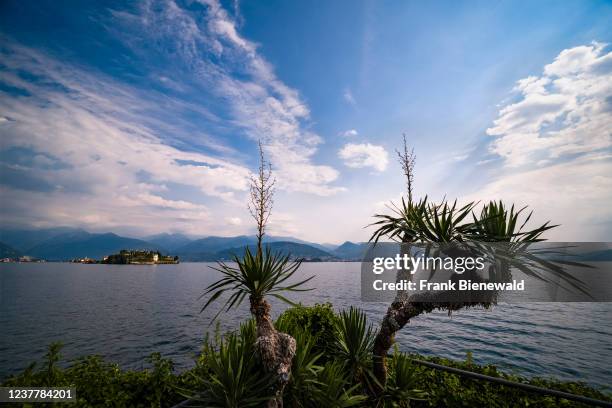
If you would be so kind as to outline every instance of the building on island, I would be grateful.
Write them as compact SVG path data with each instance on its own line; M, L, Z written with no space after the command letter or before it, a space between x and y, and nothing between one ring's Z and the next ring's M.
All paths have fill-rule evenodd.
M121 250L118 254L114 254L105 257L100 263L113 264L178 264L179 260L178 256L167 256L163 255L158 251Z

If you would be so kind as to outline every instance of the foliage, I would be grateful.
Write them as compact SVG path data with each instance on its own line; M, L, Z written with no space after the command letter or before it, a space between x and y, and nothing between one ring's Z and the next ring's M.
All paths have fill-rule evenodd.
M291 378L285 390L284 402L289 406L294 407L304 407L309 406L308 402L312 395L318 389L320 389L320 384L317 377L322 367L317 364L323 353L315 354L313 350L314 338L309 332L303 331L298 331L293 335L296 340L296 353L293 359L292 364Z
M314 349L318 338L315 327L327 327L330 320L347 333L362 333L361 340L341 340L347 344L346 350L361 350L367 343L369 325L363 324L361 311L354 309L329 319L330 305L318 305L312 308L302 306L290 309L279 320L307 323L302 331L293 326L292 333L298 343L293 362L292 377L283 394L286 407L346 407L350 406L411 407L515 407L519 406L556 407L580 407L581 404L549 396L535 394L489 382L475 380L415 364L412 359L424 360L483 374L612 402L612 395L606 394L580 382L566 382L537 378L530 379L502 372L492 365L477 365L471 355L466 361L455 361L442 358L400 353L397 349L389 360L389 377L382 397L376 400L370 399L352 376L347 355L359 353L341 354L326 346L323 356ZM193 367L182 373L174 373L172 362L155 352L148 360L148 368L137 371L122 369L116 364L106 362L99 356L84 357L67 364L60 359L61 345L53 344L40 364L33 363L21 373L5 380L2 386L71 386L77 389L78 402L54 405L72 407L170 407L184 400L186 395L199 397L198 403L208 406L258 406L269 397L269 377L262 376L262 370L253 349L255 330L254 320L248 320L234 333L214 336L213 340L206 341Z
M542 241L541 235L546 231L557 226L551 225L547 222L541 226L532 230L524 231L523 229L529 221L533 212L530 212L519 227L519 216L527 207L516 210L513 204L509 210L501 200L498 202L492 201L484 205L481 211L480 218L473 214L473 222L469 237L474 240L492 242L537 242Z
M307 332L313 340L312 348L314 353L323 355L318 362L325 363L327 356L331 354L331 348L335 341L335 332L338 319L330 303L325 303L307 307L299 305L294 307L289 308L282 313L276 321L275 326L278 330L287 333L296 338L303 332Z
M358 309L351 306L349 310L341 312L336 325L334 354L336 358L343 363L350 377L356 382L361 383L369 388L372 381L375 381L371 369L372 353L376 333L368 323L365 313Z
M551 396L526 392L519 389L485 381L474 380L454 374L413 364L414 374L417 379L416 387L427 393L427 398L422 401L413 401L412 407L436 407L440 406L457 407L472 407L476 406L499 407L526 407L530 406L539 407L587 407L586 405ZM581 382L564 382L539 378L528 379L523 377L502 372L492 365L481 366L473 363L469 358L464 362L435 357L427 357L411 354L406 358L430 361L439 364L470 371L490 376L503 378L508 380L561 391L607 401L612 401L612 395L596 390Z
M114 407L158 407L174 405L184 399L177 391L177 387L186 387L191 388L200 386L190 373L174 374L171 360L162 358L159 353L154 353L148 358L149 368L138 371L123 370L116 364L106 362L99 356L93 355L74 360L66 369L59 366L61 345L54 343L50 347L40 370L35 369L38 364L34 363L21 373L6 380L1 386L61 387L76 387L77 403L54 404L53 406L82 407L97 407L101 406ZM36 407L46 405L37 403Z
M400 207L392 203L393 215L376 214L375 218L380 220L370 225L377 226L370 240L376 242L384 236L400 242L445 242L462 241L465 234L469 232L472 227L471 223L463 222L471 213L476 204L472 202L461 207L457 207L457 200L452 205L445 201L440 204L429 202L427 196L416 203L406 201L402 198Z
M313 391L312 397L316 402L315 406L336 407L338 408L358 405L366 400L366 396L358 394L359 384L351 385L351 378L346 376L346 367L340 361L332 361L327 363L319 373L318 378L319 387Z
M270 399L274 396L272 376L265 374L263 368L256 360L254 349L255 328L251 320L242 325L238 334L229 334L220 345L219 349L215 352L212 347L207 348L208 358L206 358L208 371L200 379L203 385L199 394L190 396L193 401L207 407L248 407L261 406L262 402Z
M385 389L378 401L378 405L384 407L410 407L414 401L427 401L427 393L419 389L419 379L415 369L415 366L407 355L400 353L396 346L394 353L389 365L390 377Z
M435 242L442 243L463 241L504 242L535 242L542 241L541 235L546 231L556 227L548 222L531 230L523 230L531 217L532 211L520 224L519 217L527 207L515 211L514 204L509 209L502 201L489 203L484 205L479 216L475 215L474 210L477 203L471 202L459 207L456 199L452 204L445 200L439 204L430 202L427 196L416 203L402 199L400 205L391 204L392 215L376 214L377 221L370 225L377 227L371 236L370 241L376 242L385 236L392 240L403 242Z
M207 287L201 297L211 296L202 308L202 311L226 292L232 292L225 304L226 310L239 306L247 295L257 299L263 299L267 294L290 304L295 305L280 293L290 291L305 291L310 289L300 288L314 277L288 285L285 282L294 275L302 261L290 262L290 256L273 253L268 247L262 255L254 255L247 246L243 259L234 255L235 266L220 262L219 267L215 269L221 273L223 277ZM222 310L220 310L216 318Z

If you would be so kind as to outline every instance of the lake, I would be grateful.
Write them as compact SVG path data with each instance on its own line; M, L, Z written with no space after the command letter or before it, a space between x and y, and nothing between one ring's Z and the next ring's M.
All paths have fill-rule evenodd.
M178 370L190 367L200 348L205 332L214 330L211 320L218 308L199 313L202 303L197 297L219 275L205 263L184 263L177 265L88 265L59 263L25 264L0 264L0 379L24 369L29 363L42 357L49 343L60 340L64 345L63 354L67 360L89 354L98 354L127 368L147 367L146 357L156 350L173 359ZM450 317L444 312L431 313L412 320L396 337L401 351L461 359L471 350L476 363L494 363L506 371L531 376L553 377L566 380L580 380L599 387L608 387L612 382L609 371L612 364L612 303L529 303L525 304L501 304L491 310L474 309L456 312ZM317 290L294 294L292 299L307 304L331 302L337 310L354 305L363 309L373 324L378 324L388 307L383 303L368 303L360 301L360 263L304 263L299 272L300 276L315 276L310 285ZM221 330L232 330L249 315L246 302L237 310L221 314ZM287 306L273 300L273 310L276 317Z

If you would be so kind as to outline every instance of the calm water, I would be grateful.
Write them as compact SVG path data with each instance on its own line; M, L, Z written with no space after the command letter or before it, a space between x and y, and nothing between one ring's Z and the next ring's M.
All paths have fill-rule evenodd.
M155 350L174 360L179 369L190 367L206 330L213 330L209 323L216 310L199 314L201 302L197 299L204 287L216 279L217 273L202 263L148 266L58 264L0 264L0 379L24 369L30 362L42 358L50 341L64 342L64 356L69 359L88 354L99 354L125 367L138 368L146 365L145 358ZM533 376L550 376L570 380L582 380L597 386L608 387L612 382L610 371L612 364L612 303L534 303L518 305L501 305L489 311L473 310L456 312L451 317L442 312L419 316L396 336L401 350L464 359L467 351L472 350L476 362L496 364L508 371ZM364 309L373 323L378 323L386 310L386 304L360 302L360 265L356 263L311 263L301 266L300 275L317 275L311 284L316 290L295 295L294 299L310 304L330 301L338 309L356 305ZM234 329L249 312L246 304L239 310L222 315L222 330ZM274 301L273 309L277 315L285 306Z

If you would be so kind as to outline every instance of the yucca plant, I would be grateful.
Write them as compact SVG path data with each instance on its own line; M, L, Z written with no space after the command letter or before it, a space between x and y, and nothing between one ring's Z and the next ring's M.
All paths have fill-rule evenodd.
M402 353L400 353L396 346L390 365L390 376L383 393L377 401L377 407L398 407L405 408L410 407L412 401L416 401L423 400L427 397L427 393L417 388L418 379L414 367L409 357Z
M282 392L290 377L292 360L296 349L295 339L289 335L276 330L271 317L271 307L265 296L271 296L293 305L282 293L287 292L309 290L302 287L311 277L290 285L286 282L294 276L302 261L293 262L289 255L273 254L269 247L263 250L263 239L273 204L274 187L275 181L272 175L272 165L265 159L263 146L260 140L259 147L260 165L256 174L251 177L249 210L256 223L257 231L257 249L254 255L247 246L243 257L233 256L234 265L220 262L215 269L223 275L219 280L208 286L202 296L209 297L202 309L204 310L226 293L230 294L224 305L225 311L239 306L248 295L250 304L250 311L255 319L257 330L255 349L265 371L274 374L276 378L275 395L267 403L268 408L282 406ZM222 312L222 308L215 318Z
M459 207L456 199L452 204L446 201L438 204L429 202L427 196L416 203L402 199L400 207L391 202L392 215L377 214L373 216L379 220L369 225L377 227L369 241L376 243L383 237L400 242L444 242L463 241L466 234L472 232L472 224L464 221L469 217L477 203L471 202Z
M342 311L336 324L336 335L334 351L337 360L342 362L345 366L351 379L356 383L361 383L366 389L371 388L373 380L375 381L371 368L373 347L376 334L371 325L367 323L367 318L364 312L356 308L351 306L348 311Z
M357 393L360 384L353 384L345 374L346 368L341 362L337 361L327 363L319 373L317 380L319 387L313 390L311 397L312 406L319 407L344 408L362 404L366 400L366 396Z
M530 212L521 223L519 219L520 215L528 208L525 206L516 211L513 203L509 209L500 199L498 202L492 201L484 205L478 218L473 212L473 221L467 234L467 238L471 240L490 242L526 242L531 243L543 241L542 234L548 230L557 227L557 225L550 225L550 221L532 230L523 230L531 218L533 211Z
M277 298L292 305L296 304L280 294L284 292L308 291L301 287L314 277L308 278L293 284L284 283L293 276L300 266L302 260L292 261L289 255L273 254L268 246L261 256L255 254L247 247L242 258L234 256L233 260L235 265L219 262L218 267L211 267L222 274L222 278L207 287L201 297L209 297L201 310L203 311L226 292L232 292L224 306L226 311L239 306L248 295L251 305L251 310L257 319L256 311L260 308L267 295ZM223 309L221 309L214 318L216 318Z
M288 255L273 254L269 248L254 255L247 246L243 258L234 257L234 265L221 262L215 269L222 274L222 278L207 287L202 296L211 296L201 309L204 310L225 293L230 293L224 305L225 311L239 306L248 295L250 306L250 310L255 319L257 334L255 342L255 349L262 362L266 372L276 374L278 387L274 402L271 406L281 405L282 391L290 376L292 359L295 353L295 340L287 334L279 332L274 327L271 315L271 308L265 296L271 296L293 305L295 304L280 293L287 292L304 291L303 285L314 277L290 284L286 283L296 273L302 261L293 262Z
M207 359L208 371L204 377L199 379L204 384L203 393L197 396L190 396L192 403L207 407L232 407L232 408L261 406L263 402L274 398L274 378L269 374L262 373L254 354L253 345L248 337L244 338L240 335L231 334L222 341L217 352L211 350Z
M542 234L556 226L547 223L531 230L524 230L531 217L531 212L521 223L519 219L526 208L515 210L513 205L508 208L502 201L489 203L484 206L479 216L475 215L474 210L478 203L470 202L462 206L458 205L456 199L452 204L444 200L439 204L428 202L427 196L417 202L412 201L412 189L414 178L414 153L408 154L407 140L404 136L404 154L398 154L407 180L408 190L408 201L402 198L400 206L391 203L391 214L375 214L376 221L369 225L376 227L370 239L374 244L383 238L402 243L414 243L425 244L425 251L429 252L433 244L443 244L470 243L467 251L482 251L488 260L495 260L496 264L492 271L500 280L510 277L510 267L516 267L526 273L542 278L542 271L551 270L572 283L576 283L572 277L567 277L562 268L538 257L526 250L529 244L543 240ZM380 386L375 391L380 397L387 378L386 356L394 341L395 333L403 327L410 319L420 314L437 310L457 310L463 307L478 306L488 307L496 301L493 295L468 304L443 302L435 302L435 296L420 295L409 298L403 293L398 293L383 319L374 344L373 370ZM504 242L511 244L501 249L477 243ZM456 254L463 250L452 246L448 249Z
M495 266L489 271L500 281L509 278L511 266L531 275L541 278L544 271L552 270L563 277L564 272L562 268L536 256L527 249L530 244L542 241L542 234L556 226L546 223L529 231L525 229L531 217L531 212L521 221L525 208L516 211L514 206L507 207L503 202L492 202L483 206L479 216L473 211L478 203L471 202L459 207L456 200L451 204L444 202L440 204L429 204L426 197L415 204L402 200L401 207L394 207L394 215L375 215L380 220L372 224L377 227L370 240L376 242L383 237L409 244L425 244L425 251L429 252L433 246L435 251L448 249L453 252L476 251L488 260L495 261ZM379 383L384 386L387 379L386 356L394 341L395 333L399 330L412 318L421 314L435 310L457 310L463 307L474 306L490 307L495 301L494 295L482 297L480 301L467 304L443 302L437 302L430 295L424 302L425 297L413 296L409 300L400 292L389 309L383 320L374 345L373 370ZM490 244L496 242L507 243L503 246ZM378 396L383 390L380 386L377 391ZM572 277L566 277L572 282Z
M317 363L323 353L316 353L312 350L315 343L314 337L308 332L299 330L294 333L294 337L296 340L296 352L292 363L291 378L285 389L284 398L284 404L291 407L310 407L309 400L312 394L319 386L317 379L317 375L322 368Z

